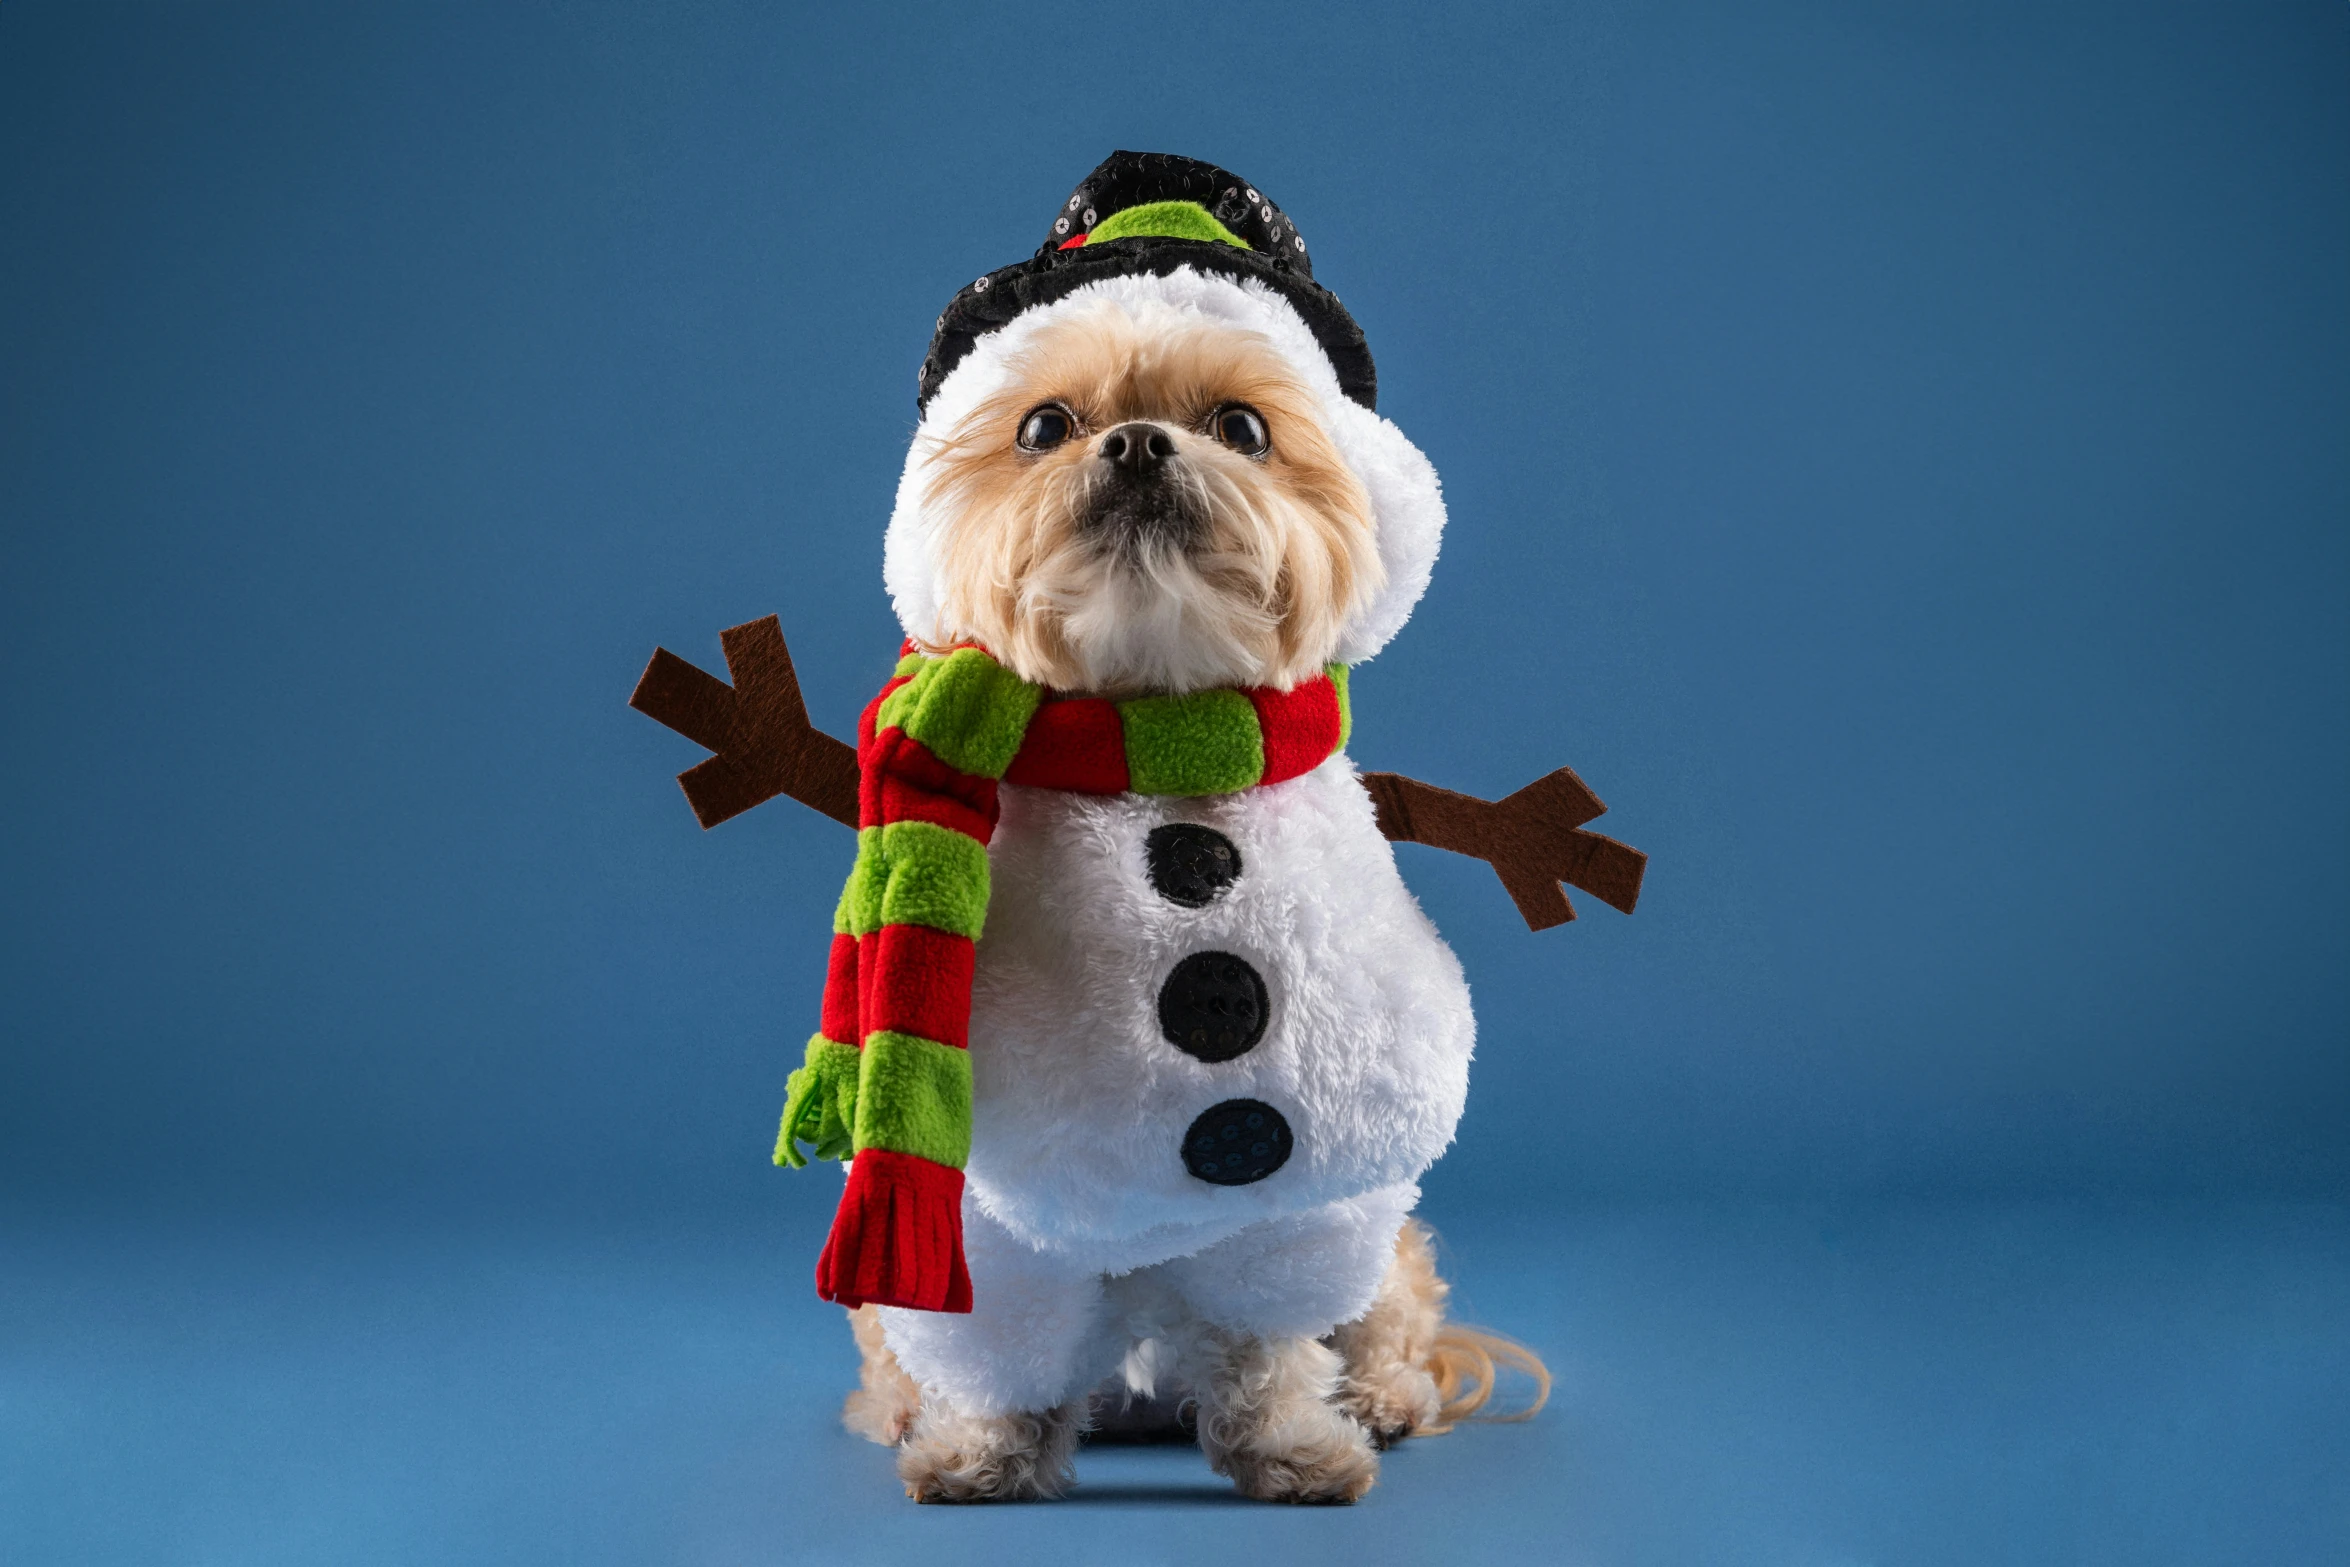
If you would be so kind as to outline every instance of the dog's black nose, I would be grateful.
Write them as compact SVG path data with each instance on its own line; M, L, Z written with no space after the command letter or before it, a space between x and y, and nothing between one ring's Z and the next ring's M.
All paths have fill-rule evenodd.
M1163 427L1149 422L1132 422L1114 428L1103 437L1099 450L1102 458L1128 474L1139 477L1151 474L1176 453L1177 448L1173 436Z

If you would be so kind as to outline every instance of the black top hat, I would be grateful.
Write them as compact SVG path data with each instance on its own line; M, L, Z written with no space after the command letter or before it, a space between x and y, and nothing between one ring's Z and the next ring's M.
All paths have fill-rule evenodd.
M1211 164L1177 155L1116 151L1080 184L1058 211L1044 242L1030 259L989 273L959 291L941 316L918 378L918 405L926 407L946 377L985 333L1001 328L1027 309L1055 301L1098 279L1144 273L1163 276L1182 267L1261 281L1294 306L1336 371L1341 391L1365 408L1376 408L1376 373L1364 336L1335 295L1314 281L1304 238L1277 205L1242 178Z

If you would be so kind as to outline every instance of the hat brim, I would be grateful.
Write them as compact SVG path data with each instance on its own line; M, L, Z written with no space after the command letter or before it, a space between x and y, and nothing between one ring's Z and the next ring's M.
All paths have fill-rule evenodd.
M983 339L1031 309L1055 303L1087 285L1122 276L1166 276L1182 269L1257 282L1281 296L1296 312L1335 373L1342 395L1366 409L1376 410L1376 370L1363 333L1332 292L1297 271L1286 259L1215 242L1157 236L1138 236L1045 253L986 275L960 291L942 314L920 371L917 405L925 411L947 377Z

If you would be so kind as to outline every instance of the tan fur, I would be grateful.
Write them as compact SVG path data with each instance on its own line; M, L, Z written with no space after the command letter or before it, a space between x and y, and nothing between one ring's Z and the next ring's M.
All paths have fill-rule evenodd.
M1361 1318L1338 1328L1327 1341L1341 1356L1346 1370L1339 1392L1339 1402L1363 1424L1381 1449L1439 1423L1442 1400L1430 1366L1441 1331L1449 1286L1437 1275L1428 1227L1415 1219L1407 1220L1398 1237L1396 1257L1370 1310Z
M1550 1372L1534 1350L1498 1334L1465 1325L1447 1324L1440 1330L1430 1364L1440 1401L1437 1424L1422 1429L1417 1435L1438 1435L1450 1432L1458 1421L1469 1419L1505 1423L1529 1421L1546 1405L1553 1386ZM1489 1413L1484 1410L1498 1387L1498 1366L1511 1366L1534 1382L1534 1395L1524 1406L1507 1412Z
M1395 1259L1369 1312L1322 1340L1258 1341L1200 1329L1194 1346L1200 1441L1213 1463L1248 1495L1269 1501L1348 1502L1359 1498L1377 1478L1376 1451L1409 1436L1445 1435L1463 1420L1527 1421L1545 1405L1552 1387L1549 1371L1532 1351L1498 1335L1445 1321L1449 1287L1436 1270L1433 1231L1411 1218L1398 1236ZM1017 1415L989 1421L942 1411L925 1425L920 1390L901 1369L884 1341L876 1308L861 1307L848 1314L861 1357L860 1386L844 1403L843 1422L856 1435L901 1448L900 1473L917 1501L962 1501L1058 1496L1072 1483L1071 1454L1083 1424L1073 1405L1047 1415ZM1504 1365L1534 1382L1534 1396L1524 1407L1486 1414Z
M1056 689L1110 694L1256 684L1286 689L1320 670L1334 654L1344 621L1383 583L1368 495L1320 424L1318 398L1262 336L1224 323L1173 315L1142 320L1105 300L1045 328L1014 363L1014 383L948 432L933 452L928 504L945 517L937 565L946 593L936 644L975 640L1024 678ZM1179 448L1169 470L1204 523L1200 537L1182 548L1117 549L1086 527L1095 486L1104 480L1099 438L1126 420L1157 422ZM1239 401L1264 417L1272 446L1261 459L1234 452L1207 433L1215 412ZM1028 413L1055 402L1074 416L1078 433L1053 451L1025 452L1015 439Z
M1231 1477L1242 1494L1260 1500L1298 1503L1352 1503L1376 1482L1379 1462L1368 1431L1335 1400L1344 1368L1337 1352L1314 1340L1299 1338L1270 1340L1210 1333L1205 1374L1199 1380L1199 1442L1215 1471Z
M1083 1428L1082 1410L1068 1404L1051 1411L982 1418L965 1415L935 1400L924 1404L899 1447L897 1469L909 1497L918 1502L970 1502L1056 1499L1074 1486L1074 1452Z
M848 1316L861 1359L859 1388L847 1396L842 1411L843 1424L853 1433L888 1447L900 1442L911 1427L921 1404L919 1387L903 1372L886 1344L877 1306L866 1305L849 1310Z
M1433 1231L1417 1218L1407 1220L1398 1237L1396 1258L1369 1313L1337 1329L1327 1341L1344 1357L1347 1371L1339 1396L1383 1449L1408 1436L1446 1434L1465 1418L1512 1422L1531 1419L1546 1403L1551 1389L1550 1373L1535 1352L1497 1334L1445 1320L1450 1287L1436 1271ZM1533 1398L1522 1408L1506 1413L1482 1413L1498 1387L1498 1365L1522 1371L1535 1385Z

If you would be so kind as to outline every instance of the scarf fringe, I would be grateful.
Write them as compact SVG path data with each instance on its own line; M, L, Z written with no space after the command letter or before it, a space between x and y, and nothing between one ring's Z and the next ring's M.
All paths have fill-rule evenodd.
M972 1310L972 1289L963 1247L960 1214L964 1177L962 1170L880 1148L856 1153L830 1234L815 1271L818 1296L850 1308L871 1304L965 1314Z
M860 1057L856 1047L837 1042L819 1032L808 1041L804 1065L789 1075L786 1101L773 1158L775 1165L796 1168L806 1166L810 1157L797 1146L803 1141L813 1145L813 1156L820 1159L847 1159L852 1155L856 1100L859 1084Z

